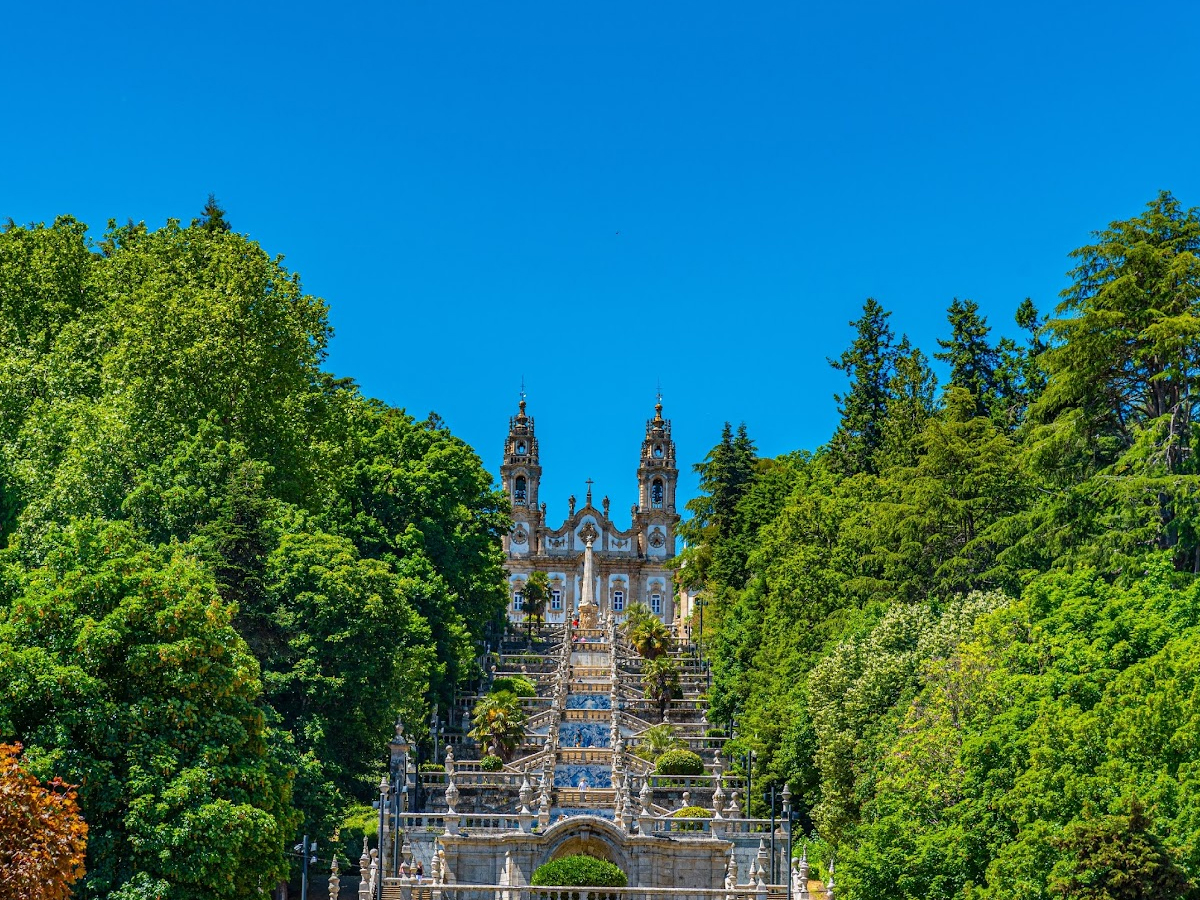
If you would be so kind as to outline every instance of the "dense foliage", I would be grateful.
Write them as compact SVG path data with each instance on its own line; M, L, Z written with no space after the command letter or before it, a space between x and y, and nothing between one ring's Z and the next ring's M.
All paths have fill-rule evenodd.
M553 860L538 867L534 872L529 883L535 886L602 887L626 887L628 883L626 874L615 864L586 855L572 855Z
M79 812L74 789L57 779L45 785L21 767L19 759L20 745L0 744L0 900L64 900L71 895L71 887L84 873L83 865L87 840L87 826Z
M804 826L837 856L838 895L845 898L1200 897L1200 583L1200 432L1195 421L1200 372L1200 215L1163 193L1138 217L1113 224L1075 253L1070 285L1050 321L1027 299L1016 308L1017 338L995 338L975 302L954 299L935 355L949 375L939 387L927 355L894 332L890 314L875 299L866 301L851 346L832 363L850 379L838 401L842 419L830 443L817 451L761 460L745 430L729 428L698 469L704 495L691 504L685 579L704 591L704 641L713 666L712 716L734 729L734 764L754 766L753 808L766 815L763 789L789 781Z
M507 527L506 507L476 455L432 415L424 422L361 395L354 384L320 370L330 332L324 302L303 292L298 278L230 225L213 199L191 226L112 225L95 245L82 224L69 218L0 232L0 711L0 739L20 739L33 774L78 784L80 807L90 828L86 876L76 891L83 898L255 896L289 871L285 851L303 832L328 843L349 803L371 799L395 718L422 744L434 701L447 707L457 683L472 674L477 642L501 620L505 601L498 537Z
M671 776L698 776L704 774L704 764L700 756L694 752L686 749L670 749L658 755L654 771L656 775Z

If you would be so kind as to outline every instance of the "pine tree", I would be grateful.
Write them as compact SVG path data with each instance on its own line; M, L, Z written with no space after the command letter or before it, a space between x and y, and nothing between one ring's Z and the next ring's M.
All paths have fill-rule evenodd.
M846 395L834 395L842 418L831 444L833 468L844 474L877 473L876 454L883 442L883 430L889 398L888 383L894 372L895 351L892 344L894 335L887 322L891 314L871 297L864 304L861 318L850 323L856 330L856 337L851 346L837 360L829 359L829 364L851 378L851 388Z
M232 228L225 217L225 211L219 204L214 194L210 192L200 218L193 220L192 226L201 228L209 232L220 233L228 233Z
M999 362L998 351L987 342L990 330L985 317L979 314L978 305L972 300L961 301L955 298L948 310L948 320L951 326L951 336L949 340L937 339L944 352L934 353L935 358L950 365L951 374L948 386L962 387L974 397L976 415L987 415L997 400L997 392L995 371Z
M889 403L882 434L879 467L884 470L893 466L913 466L916 462L920 445L919 437L936 408L937 379L929 365L928 359L919 348L912 346L905 334L896 348L893 375L888 384Z

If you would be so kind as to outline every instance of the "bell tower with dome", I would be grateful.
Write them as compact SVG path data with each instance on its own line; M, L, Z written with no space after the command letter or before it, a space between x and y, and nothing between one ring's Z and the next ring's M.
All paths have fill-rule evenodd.
M675 528L680 519L676 511L676 489L678 473L674 443L671 436L671 422L662 417L661 393L657 399L654 418L647 422L638 471L639 503L633 514L648 556L665 558L675 556Z
M500 470L502 489L512 505L513 530L504 540L506 552L529 553L531 543L540 531L541 519L538 503L541 471L534 419L526 414L525 392L522 388L518 415L510 418L509 433L505 443L504 457Z

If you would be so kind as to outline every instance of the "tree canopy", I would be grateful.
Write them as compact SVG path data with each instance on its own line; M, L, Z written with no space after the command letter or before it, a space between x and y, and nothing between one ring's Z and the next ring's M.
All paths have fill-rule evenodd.
M1113 223L1072 255L1071 282L1050 320L1027 298L1015 306L1016 334L997 337L973 301L954 299L934 357L949 373L940 388L924 352L893 335L890 314L874 299L866 301L850 348L830 362L850 380L837 402L842 419L826 447L755 462L748 480L721 465L734 443L729 427L707 458L701 497L694 503L684 579L705 598L704 638L714 671L710 716L733 729L736 766L753 758L755 786L789 782L802 821L826 856L836 855L839 898L1200 897L1200 817L1196 815L1198 622L1197 427L1194 421L1200 342L1200 214L1164 192L1133 218ZM718 566L719 559L743 560L741 568Z
M362 395L354 383L322 371L330 330L325 302L304 292L299 277L233 226L211 195L203 213L189 225L111 224L97 242L72 218L0 232L0 669L0 740L20 740L32 775L78 785L78 804L89 829L87 873L75 891L82 898L251 896L289 873L285 849L304 831L328 845L346 808L371 799L396 717L426 753L431 706L449 705L456 687L471 675L477 645L502 622L505 599L500 538L509 528L506 502L475 454L434 415L422 420Z

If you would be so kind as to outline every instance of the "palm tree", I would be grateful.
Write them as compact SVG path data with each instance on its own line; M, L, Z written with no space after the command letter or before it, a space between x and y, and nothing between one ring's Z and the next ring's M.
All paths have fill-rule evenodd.
M660 718L665 721L667 708L671 699L681 695L680 675L677 663L666 655L648 659L643 672L643 687L647 697L658 702L660 709Z
M623 631L628 638L638 626L648 619L655 618L650 608L646 604L639 601L631 601L626 610L626 616L623 625Z
M535 618L540 625L544 619L544 615L550 592L549 578L545 572L535 571L528 578L524 587L524 603L525 619L527 627L527 645L532 643L532 629Z
M687 748L687 743L678 737L676 727L668 723L662 723L646 729L640 735L640 740L636 752L636 756L651 762L667 750Z
M642 657L648 660L654 660L669 653L673 646L674 640L669 628L656 616L651 615L647 618L643 618L629 633L629 638L635 649Z
M526 715L518 697L509 691L501 691L486 696L477 703L472 714L473 729L469 735L486 747L488 753L507 761L523 740Z

